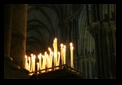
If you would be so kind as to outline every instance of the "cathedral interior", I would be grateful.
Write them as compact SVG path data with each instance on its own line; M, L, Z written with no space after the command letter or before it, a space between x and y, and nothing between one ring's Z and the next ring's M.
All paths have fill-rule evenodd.
M4 4L4 79L33 79L31 78L41 79L41 74L38 78L28 76L29 72L25 67L25 55L26 55L30 56L32 53L35 54L43 53L48 50L47 48L49 47L53 49L53 42L54 38L57 38L58 43L57 44L58 50L60 50L60 43L62 43L66 45L66 61L68 66L70 66L70 50L69 43L72 42L74 47L73 54L74 57L73 60L74 69L77 71L82 73L84 77L81 79L116 79L116 4ZM60 71L55 74L55 72L49 74L53 74L48 77L49 79L53 78L52 75L58 75L64 72ZM66 76L62 76L62 80L66 78ZM72 75L68 71L67 74ZM77 77L71 77L74 79Z

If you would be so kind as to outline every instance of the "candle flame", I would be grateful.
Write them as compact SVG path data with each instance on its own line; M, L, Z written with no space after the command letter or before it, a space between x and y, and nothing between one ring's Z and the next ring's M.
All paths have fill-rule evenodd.
M38 56L39 60L41 58L41 54L39 54Z
M70 45L72 48L73 45L71 41Z
M27 55L25 55L25 58L27 58Z
M58 55L60 55L60 52L58 52Z
M55 38L54 41L57 41L57 38Z
M66 46L64 44L64 49L66 49Z
M63 47L63 44L60 44L61 47Z
M51 51L51 48L49 47L48 46L48 50Z
M39 70L45 69L47 68L45 67L50 68L52 67L53 69L53 62L54 64L54 66L58 66L60 64L66 64L66 58L67 60L66 55L66 44L65 46L62 42L60 45L60 52L59 52L57 44L57 38L54 38L53 42L53 46L52 50L49 46L48 49L47 53L46 51L42 54L40 53L37 55L31 53L30 56L25 55L25 61L26 59L25 68L27 69L31 72L35 71L35 64L37 64L37 70L38 70L41 69ZM70 47L71 55L70 53L71 59L71 67L75 68L74 67L74 64L73 59L74 61L73 54L73 48L74 50L73 44L74 43L70 42ZM46 71L46 70L42 70L44 71L41 71L41 73L46 72ZM36 61L36 59L37 57L39 61ZM50 69L48 70L47 71L51 71L52 69ZM57 69L58 69L58 67L54 68Z

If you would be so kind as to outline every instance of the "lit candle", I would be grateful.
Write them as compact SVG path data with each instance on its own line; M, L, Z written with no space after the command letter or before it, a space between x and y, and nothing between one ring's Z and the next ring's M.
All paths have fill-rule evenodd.
M53 67L52 66L52 61L53 53L51 49L52 48L48 48L49 52L49 68ZM49 69L50 72L52 69Z
M57 65L56 61L57 63L57 38L55 38L53 43L54 53L54 66L56 66Z
M73 45L74 44L70 43L70 58L71 62L70 60L71 64L71 67L74 68L74 62L73 53L73 48L74 50Z
M64 57L63 52L63 44L60 44L61 48L60 50L61 52L61 56L62 66L64 63L64 59L63 55Z
M47 69L49 66L49 62L50 60L48 54L46 56L46 65Z
M60 63L60 52L58 52L58 56L57 65L58 67ZM55 68L58 69L60 67Z
M45 58L45 68L49 66L48 65L47 59L48 55L46 51L44 54Z
M25 55L25 69L27 69L27 55Z
M46 71L44 70L46 66L46 58L43 54L42 59L43 59L42 66L42 70L44 71L41 71L42 73Z
M64 64L66 64L66 46L64 44L64 57L63 55L64 59Z
M53 63L52 65L53 61L53 52L51 50L50 62L50 67L52 67ZM52 69L54 68L50 69L51 72Z
M42 64L41 59L42 54L41 53L38 55L39 63L39 70L41 70L42 66L41 62Z
M30 64L31 61L29 56L28 58L29 61L28 66L29 68L28 68L30 72Z
M30 66L30 72L34 71L33 70L33 54L31 54L31 58L30 61L31 59Z
M39 71L39 63L35 63L37 64L37 71ZM36 73L39 74L39 72Z
M50 58L48 54L46 59L48 60L46 60L47 64L47 68L50 68ZM49 69L46 70L49 71Z
M34 54L32 57L32 63L33 67L32 65L32 70L34 73L35 69L35 60L36 56Z

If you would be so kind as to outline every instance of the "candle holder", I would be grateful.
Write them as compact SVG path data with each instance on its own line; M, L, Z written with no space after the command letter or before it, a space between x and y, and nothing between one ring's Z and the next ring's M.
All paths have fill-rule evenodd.
M53 68L59 67L59 69L54 70L50 71L46 71L43 73L42 73L39 71L34 72L33 71L33 75L30 75L30 78L33 79L85 79L84 74L81 72L75 69L70 67L65 64L64 65L56 66ZM42 70L41 71L46 70L51 68L47 68ZM41 73L39 74L37 74L37 72Z
M50 73L56 73L61 71L63 74L63 72L66 73L68 72L66 71L71 72L68 74L73 75L71 74L70 73L74 73L75 75L79 75L81 78L81 74L83 74L79 72L75 69L74 68L74 51L73 53L74 49L72 41L70 44L70 66L71 67L67 66L66 48L66 45L62 44L60 45L61 47L59 52L58 47L57 38L55 38L53 42L53 51L49 46L48 48L48 52L46 50L43 55L41 52L38 56L39 57L35 56L37 55L31 54L31 57L33 58L29 59L29 62L27 62L28 59L26 55L25 58L25 68L29 70L30 72L29 74L32 78L32 76L36 76L40 78L40 76L47 74L48 76L48 74L51 75ZM50 78L57 78L52 76L51 76ZM56 75L60 75L60 73L58 74L53 74ZM49 54L47 53L49 52ZM36 59L37 58L39 59Z

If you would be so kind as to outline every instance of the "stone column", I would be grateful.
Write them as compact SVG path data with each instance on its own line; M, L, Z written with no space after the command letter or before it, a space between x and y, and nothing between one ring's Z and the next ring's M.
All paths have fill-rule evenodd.
M6 57L10 57L10 48L11 34L11 27L12 17L11 16L12 14L11 9L12 11L11 6L10 4L5 4L4 7L4 56Z
M11 41L11 51L10 53L12 54L10 54L13 59L14 63L20 66L20 67L24 67L24 58L26 50L26 34L27 30L26 32L27 28L27 4L15 4L13 5L12 18L12 26Z
M97 69L97 75L99 79L115 79L116 77L116 65L115 67L116 63L116 56L114 56L115 45L114 43L116 42L114 38L116 37L113 38L113 29L116 28L116 25L114 21L109 21L111 22L101 22L103 23L97 22L95 23L90 26L89 30L90 32L93 36L95 40L96 53Z

